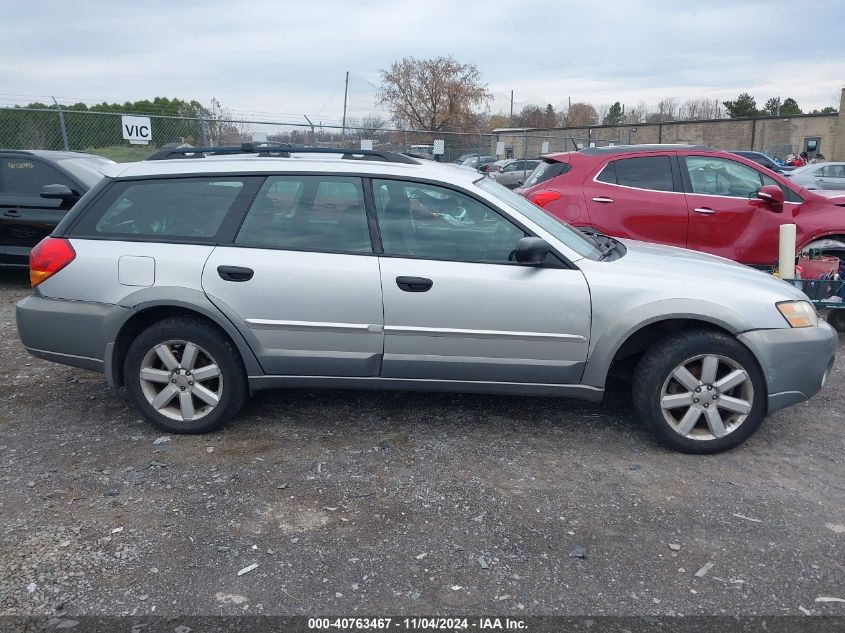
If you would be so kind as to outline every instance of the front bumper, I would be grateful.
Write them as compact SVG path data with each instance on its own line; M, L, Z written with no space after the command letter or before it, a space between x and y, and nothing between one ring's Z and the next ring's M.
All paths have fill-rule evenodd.
M740 334L737 338L753 352L760 363L767 384L769 413L806 400L821 390L833 364L837 343L837 332L821 319L817 327L803 328L789 328L751 331Z

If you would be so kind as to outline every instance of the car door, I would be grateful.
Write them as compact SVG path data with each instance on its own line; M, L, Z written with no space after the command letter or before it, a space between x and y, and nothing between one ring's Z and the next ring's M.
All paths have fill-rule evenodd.
M583 190L592 226L601 232L609 235L683 247L687 245L688 213L676 159L674 152L650 153L646 156L626 156L614 159L602 164L589 175L583 184Z
M687 191L687 203L690 211L689 248L721 256L748 264L771 265L777 257L779 224L791 221L791 204L784 204L782 213L776 213L755 195L762 185L783 186L769 176L749 166L727 158L704 155L689 155L681 158L684 180Z
M29 253L34 246L51 232L72 206L55 199L46 199L39 197L42 187L49 184L64 184L80 194L85 191L82 186L48 163L29 155L11 155L0 155L0 178L3 188L0 194L0 246L3 250L3 263L27 266Z
M510 164L505 168L504 172L498 182L510 188L514 188L522 185L529 175L537 165L538 161L520 160Z
M267 375L378 376L383 346L383 312L378 260L372 250L361 180L349 176L269 176L257 193L232 244L215 248L205 267L202 281L205 292L252 340L256 355Z
M515 161L505 165L501 173L497 174L495 179L504 186L513 188L520 179L522 172L524 161Z
M429 184L376 178L372 183L383 251L380 262L384 303L385 335L381 376L407 379L561 384L579 383L587 353L590 322L590 302L587 284L581 272L572 268L523 266L511 261L513 251L525 232L502 214L464 192Z
M845 164L834 164L827 165L815 171L813 175L817 188L829 190L841 190L845 189Z

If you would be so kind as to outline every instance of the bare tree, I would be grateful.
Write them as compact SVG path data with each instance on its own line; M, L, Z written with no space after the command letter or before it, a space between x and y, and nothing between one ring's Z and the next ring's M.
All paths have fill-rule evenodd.
M629 124L636 124L644 122L648 112L648 106L642 99L639 103L633 106L626 106L624 114L624 123Z
M479 125L478 115L473 110L484 107L493 98L486 85L482 81L480 72L476 64L461 64L450 56L424 60L408 57L395 62L386 70L382 70L379 102L389 108L397 124L409 126L415 129L436 131L450 129L459 129Z
M542 128L547 127L546 122L546 114L544 109L536 105L529 104L523 107L520 113L514 116L514 125L518 127L523 127Z
M219 146L239 144L243 140L241 131L236 124L232 121L230 112L222 106L216 98L212 98L210 107L208 110L208 117L205 122L207 139L211 146Z
M569 127L581 127L593 125L597 125L599 120L598 114L596 110L591 104L582 102L576 102L571 105L567 113L567 118L566 125Z
M600 122L604 122L607 117L609 111L611 107L611 104L605 104L600 104L594 107L597 114L597 120Z
M377 140L384 136L387 123L385 118L376 114L372 114L359 118L349 119L347 122L347 131L354 139L370 139Z
M687 99L678 109L677 119L682 120L698 120L718 118L720 109L718 99L711 99L704 97Z

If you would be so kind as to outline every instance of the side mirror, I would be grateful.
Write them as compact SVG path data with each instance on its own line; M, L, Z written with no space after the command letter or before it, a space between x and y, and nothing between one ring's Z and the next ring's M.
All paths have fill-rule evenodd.
M80 194L74 191L64 184L53 184L43 186L40 192L40 197L47 199L60 199L64 204L73 205L81 196Z
M539 265L543 263L547 254L551 251L551 247L545 239L534 237L525 237L519 240L515 253L515 258L518 263L530 265Z
M769 205L774 212L783 212L784 194L780 187L775 185L766 185L759 188L757 192L756 197Z

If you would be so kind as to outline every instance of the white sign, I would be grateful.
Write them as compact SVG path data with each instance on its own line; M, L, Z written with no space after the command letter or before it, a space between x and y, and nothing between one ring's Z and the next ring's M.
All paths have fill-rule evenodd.
M121 122L123 139L127 140L132 144L148 144L151 140L151 125L149 117L121 116Z
M549 152L549 141L545 141L541 143L541 154L545 154Z
M442 139L435 139L433 142L433 146L432 153L435 155L441 155L445 153L445 141Z
M373 150L373 140L367 139L361 139L360 144L360 149L365 150Z
M496 155L499 156L504 155L505 151L505 147L504 142L500 141L496 143Z

